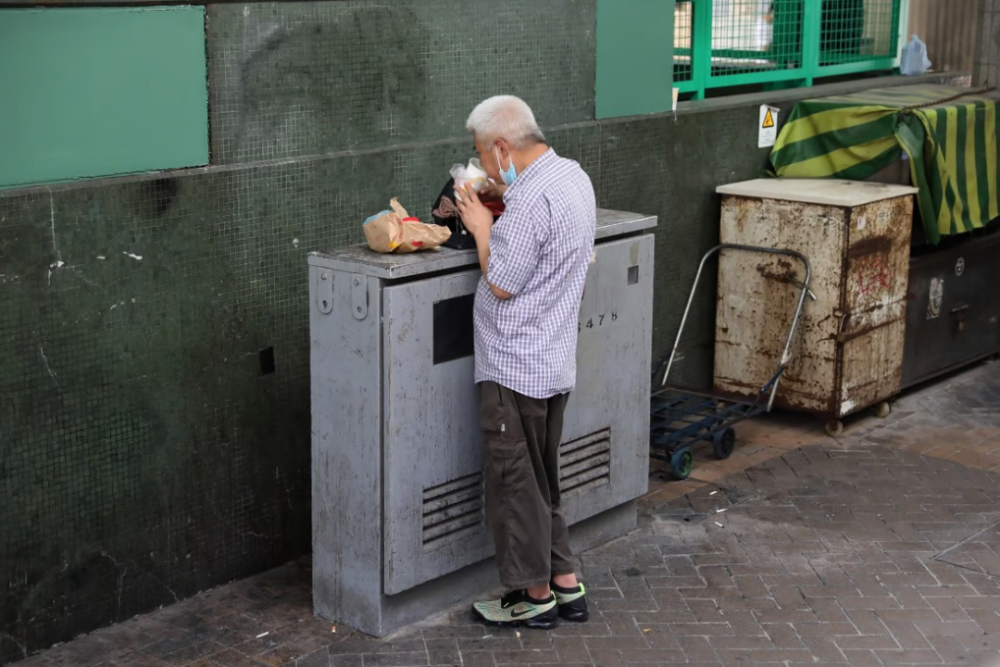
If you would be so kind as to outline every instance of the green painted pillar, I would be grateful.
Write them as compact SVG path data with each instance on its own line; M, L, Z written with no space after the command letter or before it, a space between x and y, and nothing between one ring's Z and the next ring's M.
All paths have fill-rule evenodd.
M674 0L597 0L596 71L595 111L597 119L665 112L672 109Z
M0 188L94 177L204 165L209 161L208 114L204 7L0 9Z

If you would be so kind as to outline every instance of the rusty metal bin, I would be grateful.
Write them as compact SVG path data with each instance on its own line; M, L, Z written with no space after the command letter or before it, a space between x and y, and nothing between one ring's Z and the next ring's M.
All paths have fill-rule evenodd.
M829 433L838 434L843 428L841 418L874 405L887 415L887 399L900 392L902 378L908 273L915 187L865 182L801 179L764 179L722 186L721 242L788 249L808 256L813 268L811 288L816 300L807 303L795 350L776 398L775 406L813 414L826 420ZM720 256L713 391L726 395L748 397L767 381L782 353L783 332L793 316L796 286L802 279L799 268L780 258L762 259L725 252Z

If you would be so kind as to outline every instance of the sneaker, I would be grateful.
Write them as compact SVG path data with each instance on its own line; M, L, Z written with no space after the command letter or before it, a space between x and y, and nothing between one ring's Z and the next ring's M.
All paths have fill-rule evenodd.
M565 588L557 586L553 583L551 587L557 601L559 617L569 621L578 622L586 622L589 618L589 612L586 597L586 591L584 586L581 582L576 588Z
M546 630L554 628L558 625L558 609L556 599L553 594L548 601L535 600L529 597L525 590L519 590L507 594L499 600L475 603L473 607L473 614L479 620L491 625L508 626L514 627L519 626Z

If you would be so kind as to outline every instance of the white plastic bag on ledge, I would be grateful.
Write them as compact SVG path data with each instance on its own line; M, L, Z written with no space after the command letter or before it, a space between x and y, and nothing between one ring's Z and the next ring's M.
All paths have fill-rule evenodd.
M455 164L450 172L455 182L455 188L458 189L465 185L470 186L474 191L478 192L486 185L488 176L482 168L480 161L476 158L472 158L467 166L460 164Z
M911 39L902 49L900 61L900 70L901 74L909 76L914 76L923 74L929 70L932 64L928 58L926 45L917 35L913 35Z

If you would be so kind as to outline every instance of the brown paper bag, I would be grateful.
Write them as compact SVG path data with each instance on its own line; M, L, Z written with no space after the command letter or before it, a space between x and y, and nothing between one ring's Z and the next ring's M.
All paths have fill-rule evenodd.
M394 197L390 202L391 210L383 211L367 219L363 225L363 230L370 249L382 253L390 253L400 244L401 230L400 220L409 216Z
M406 218L401 221L402 232L399 245L394 252L399 253L405 253L436 248L440 246L450 238L452 232L449 228L437 225L425 224L417 218Z
M406 253L438 247L450 238L452 232L446 227L424 224L417 218L410 217L406 211L394 197L390 202L391 210L384 211L366 220L362 227L370 249L382 253Z

